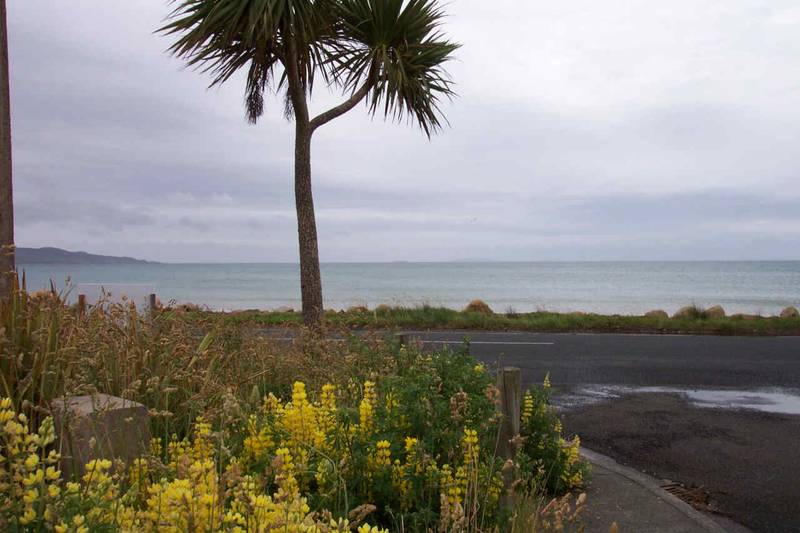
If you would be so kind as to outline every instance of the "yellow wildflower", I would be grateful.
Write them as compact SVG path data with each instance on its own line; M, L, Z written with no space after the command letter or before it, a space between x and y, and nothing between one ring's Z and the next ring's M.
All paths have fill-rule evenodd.
M521 416L521 420L522 424L527 424L530 420L533 414L534 408L534 400L532 394L528 391L524 395L523 406Z

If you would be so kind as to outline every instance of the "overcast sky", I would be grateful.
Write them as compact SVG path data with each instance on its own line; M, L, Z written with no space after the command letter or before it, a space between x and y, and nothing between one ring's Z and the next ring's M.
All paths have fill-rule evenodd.
M800 259L800 7L795 0L568 0L557 2L509 0L451 0L445 31L463 46L449 67L460 97L443 107L451 125L430 141L415 127L369 118L363 105L319 130L313 140L312 165L322 261L466 260ZM297 261L297 250L292 178L292 126L283 119L280 102L269 100L266 115L256 127L244 121L241 77L221 89L207 89L208 78L164 53L171 41L153 33L170 9L161 0L9 0L9 20L17 243L21 246L51 246L166 261ZM320 111L341 99L338 94L318 93L311 108Z

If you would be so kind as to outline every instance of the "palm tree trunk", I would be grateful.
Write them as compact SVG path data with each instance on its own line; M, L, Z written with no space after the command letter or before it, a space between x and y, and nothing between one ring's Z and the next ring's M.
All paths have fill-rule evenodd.
M6 0L0 0L0 301L10 294L15 270L12 171L11 148L10 110L10 94L8 48L6 13Z
M289 95L296 126L295 143L295 195L299 248L302 309L304 323L307 327L317 329L322 325L323 309L322 290L316 225L311 180L311 137L313 132L309 116L306 89L301 80L296 44L293 38L287 38L285 44L286 59L284 63L286 69ZM292 35L292 27L288 24L284 31L284 35Z
M309 327L316 328L321 325L323 310L322 289L317 235L311 179L311 164L310 160L311 138L311 129L306 115L305 120L296 115L295 161L295 194L299 247L301 283L302 308L304 324Z

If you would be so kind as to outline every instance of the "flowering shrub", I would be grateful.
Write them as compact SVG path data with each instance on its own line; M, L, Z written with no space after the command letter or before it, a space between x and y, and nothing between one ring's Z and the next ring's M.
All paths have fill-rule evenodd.
M287 402L269 393L253 412L216 430L201 418L196 421L190 438L153 439L151 453L128 466L104 460L91 461L80 481L64 483L58 469L59 455L48 448L54 439L52 419L44 419L37 433L30 433L25 415L14 413L10 399L0 402L0 419L3 456L0 471L0 524L3 530L106 531L351 531L376 533L382 530L361 523L365 518L396 530L460 531L503 522L507 518L497 511L503 485L502 460L493 456L496 425L495 391L485 370L468 356L455 354L411 354L400 352L407 360L397 375L375 382L352 382L342 387L327 383L311 399L304 383L297 381ZM519 485L529 487L548 479L545 467L551 459L543 437L536 440L526 433L522 439L545 451L534 460L520 451ZM562 443L563 451L548 468L559 469L562 489L581 481L570 449ZM528 394L523 411L526 429L541 415ZM540 466L535 472L526 467L530 461Z
M326 384L318 391L308 391L302 381L294 384L290 401L284 403L274 395L268 395L256 412L249 415L241 431L244 436L238 463L246 472L265 468L277 449L286 448L293 455L298 485L309 492L311 507L330 509L337 516L342 516L353 501L374 504L377 522L411 531L440 528L459 521L496 521L498 499L502 486L501 461L493 456L497 420L491 377L467 355L454 353L422 354L400 348L393 374L359 384L353 381L341 386ZM234 439L239 430L230 432Z
M549 492L558 493L581 486L586 470L586 465L579 460L580 439L576 434L570 442L563 438L561 422L550 405L550 385L549 376L547 374L541 387L530 389L524 394L521 418L522 445L518 455L517 460L521 468L529 469L536 474L531 478L543 483Z
M132 306L96 307L84 314L74 313L54 294L32 299L20 290L12 302L0 305L0 379L9 398L0 402L0 531L347 531L380 531L364 521L397 531L492 531L511 522L524 524L520 530L533 531L544 525L543 514L564 515L564 502L545 506L541 490L562 491L580 485L583 472L577 457L578 441L565 442L558 420L548 406L547 387L528 392L523 408L521 448L511 469L496 455L499 418L493 377L467 353L444 351L430 354L374 338L347 337L345 343L328 341L324 336L302 335L288 348L235 328L188 322L179 314L165 312L154 318L139 316ZM100 460L89 463L82 479L64 480L59 473L52 421L44 415L54 397L96 392L118 395L146 404L151 411L152 453L127 466ZM505 479L526 499L525 509L499 509ZM210 331L201 341L196 332Z
M202 421L197 423L194 438L168 447L166 464L160 462L156 456L138 459L127 470L120 464L113 474L111 460L93 460L88 464L80 482L64 482L57 467L60 458L55 451L44 452L54 438L52 419L47 417L37 433L30 433L25 415L13 412L10 399L0 400L0 437L4 454L0 463L0 527L4 531L54 531L58 533L100 531L119 531L202 532L211 531L250 532L348 532L357 527L358 533L385 533L386 530L365 524L351 523L348 518L334 518L328 513L311 513L307 499L301 493L297 476L300 472L288 448L277 448L271 467L264 472L245 473L239 461L233 457L222 470L211 441L210 429ZM159 445L156 441L154 451L159 454Z

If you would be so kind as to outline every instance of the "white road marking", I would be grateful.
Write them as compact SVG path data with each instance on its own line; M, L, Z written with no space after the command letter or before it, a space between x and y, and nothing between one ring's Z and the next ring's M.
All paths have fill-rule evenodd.
M535 342L513 341L473 341L469 340L467 344L476 345L554 345L554 342ZM460 340L420 340L423 344L428 343L460 344L464 342Z
M556 344L553 342L534 342L512 341L469 341L469 344L474 345L543 345L547 346ZM420 342L423 344L463 344L464 340L427 340L411 337L411 341ZM278 341L292 341L296 338L290 337L267 337L268 339ZM330 339L328 340L339 342L344 342L346 339Z

